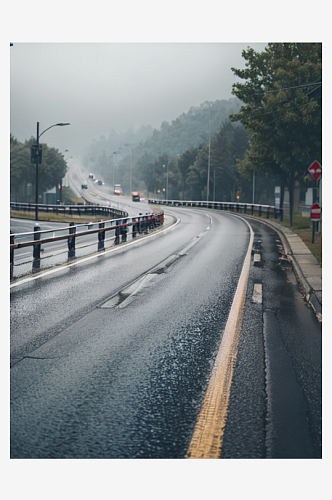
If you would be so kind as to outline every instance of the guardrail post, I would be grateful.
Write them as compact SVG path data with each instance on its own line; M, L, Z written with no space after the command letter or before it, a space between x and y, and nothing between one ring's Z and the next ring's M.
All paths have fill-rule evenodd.
M14 258L14 247L10 247L10 278L11 280L13 276ZM15 242L15 238L11 230L10 233L10 245L13 245Z
M143 230L143 219L144 218L140 217L138 219L138 224L137 226L139 234L141 234ZM142 216L142 213L139 213L139 216Z
M69 234L73 235L68 238L68 258L72 258L75 257L75 237L76 229L75 224L74 222L70 222L69 227Z
M118 245L120 241L119 236L120 238L120 228L119 226L120 222L118 219L116 222L115 237L114 245Z
M41 244L39 243L35 243L33 249L33 265L32 263L33 270L37 270L37 272L40 268L40 258ZM34 227L34 241L36 241L40 240L40 226L36 224Z
M157 215L157 225L159 226L163 225L164 221L164 214L163 212L158 214Z
M136 218L132 218L133 225L132 226L132 237L133 239L136 238L136 234L138 229L137 226L137 224L135 223L137 219Z
M128 230L126 221L125 219L122 223L121 228L121 236L122 236L121 240L122 242L126 242L127 240L127 232Z
M14 263L14 247L10 247L10 261L11 267ZM15 242L15 238L12 231L10 231L10 245L13 245Z
M105 231L99 231L98 234L98 251L104 250L105 249L104 245L105 235ZM99 225L99 229L101 229L105 227L105 223L104 222L100 222Z
M40 252L41 244L39 243L35 243L33 249L33 257L35 260L39 260L40 258ZM36 241L40 240L40 227L39 225L35 225L34 228L34 241Z
M153 214L149 214L148 216L150 220L149 221L149 229L152 230L153 230L155 226L154 221L154 216Z

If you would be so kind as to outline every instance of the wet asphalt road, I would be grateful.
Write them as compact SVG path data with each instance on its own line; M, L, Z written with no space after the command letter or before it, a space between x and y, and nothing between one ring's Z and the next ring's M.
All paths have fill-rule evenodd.
M248 219L254 231L254 251L261 255L261 261L257 266L252 262L241 334L222 451L222 458L322 458L322 327L310 306L305 303L299 284L289 264L283 258L282 246L278 236L269 226ZM256 283L262 285L262 302L258 303L254 300L253 291Z
M234 292L248 241L248 229L243 221L227 216L213 217L213 224L204 212L181 212L181 224L160 235L132 246L97 258L92 264L79 263L69 269L11 288L11 352L12 356L11 383L12 412L11 423L13 457L133 458L137 457L174 458L184 455L207 380ZM125 308L98 307L116 292L188 244L194 245L140 292L134 301Z
M187 450L230 308L249 240L249 231L243 220L227 214L181 209L172 209L181 219L181 223L165 232L127 247L120 247L111 252L11 288L11 458L183 458ZM255 237L262 250L263 264L257 267L252 264L245 312L223 446L223 458L272 458L294 453L317 457L320 452L320 326L302 299L290 271L281 269L275 233L255 226ZM263 303L253 303L251 290L257 281L263 284ZM286 432L294 416L293 394L298 396L295 412L298 431L294 439ZM125 287L140 277L140 287L129 297ZM285 400L285 392L292 376L293 392ZM303 336L302 316L304 309L307 326ZM279 366L286 366L288 370L273 376ZM283 354L274 355L273 342Z

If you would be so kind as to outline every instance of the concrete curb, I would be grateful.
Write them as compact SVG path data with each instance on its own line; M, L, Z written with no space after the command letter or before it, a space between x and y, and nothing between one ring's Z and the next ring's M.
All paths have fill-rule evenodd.
M289 229L284 227L273 221L260 219L246 216L248 218L265 224L273 228L279 236L282 242L287 260L290 262L300 284L306 302L311 306L320 322L322 321L322 268L316 259L298 235Z

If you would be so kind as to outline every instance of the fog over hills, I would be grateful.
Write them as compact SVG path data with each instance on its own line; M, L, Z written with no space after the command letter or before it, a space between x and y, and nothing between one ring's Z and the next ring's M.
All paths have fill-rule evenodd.
M159 130L164 122L170 123L192 108L200 107L202 103L230 99L235 78L231 68L243 68L245 63L241 53L250 46L259 52L266 48L266 43L228 43L224 42L164 43L14 43L10 48L10 131L21 143L36 135L36 123L40 122L40 132L58 122L70 122L70 127L54 127L43 136L43 140L60 151L69 150L71 155L82 155L84 150L103 136L108 140L110 134L144 133L150 128ZM128 136L125 141L131 142Z

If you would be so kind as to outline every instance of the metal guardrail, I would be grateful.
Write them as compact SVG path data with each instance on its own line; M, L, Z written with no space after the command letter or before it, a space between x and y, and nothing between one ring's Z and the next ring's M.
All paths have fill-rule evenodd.
M80 205L58 205L38 204L38 211L46 213L54 213L58 215L75 216L80 216L84 215L89 216L100 216L107 217L111 219L116 218L127 217L128 213L124 211L107 206L94 205L90 204ZM12 210L28 212L35 212L35 204L15 202L10 202L10 209Z
M170 206L200 207L210 209L230 211L238 213L242 213L252 215L257 215L261 217L272 218L283 220L283 209L277 208L273 206L256 204L233 202L218 202L196 201L168 200L162 200L148 199L148 204L154 204Z
M55 229L42 230L36 221L33 232L20 233L16 234L10 233L10 275L12 280L13 274L15 250L26 247L33 247L33 254L32 267L34 272L40 271L41 255L41 245L63 240L67 240L68 250L68 259L76 258L76 240L86 235L96 234L98 238L97 245L98 251L105 250L105 236L107 232L113 231L115 245L125 242L130 235L133 239L140 234L146 234L164 223L164 212L155 208L153 214L140 215L135 217L128 217L128 213L111 207L95 205L39 205L39 211L62 214L71 216L84 215L110 217L110 219L99 222L75 225L72 221L68 226ZM268 218L283 219L283 210L272 206L230 202L215 202L149 199L148 204L153 205L195 207L229 211L259 216ZM14 210L35 212L35 204L10 202L10 208ZM48 233L54 233L49 237L42 237ZM61 231L67 234L54 236Z
M97 235L96 243L98 252L105 250L105 237L107 232L113 231L114 241L114 246L126 242L129 236L134 240L138 235L147 234L164 224L164 213L162 210L157 212L133 217L126 217L85 224L77 224L70 222L69 226L53 229L41 230L39 224L35 222L34 231L22 233L10 233L10 277L13 278L13 274L15 251L20 248L33 247L32 271L36 272L40 270L41 258L41 245L45 245L63 240L67 240L68 250L68 260L76 258L76 240L84 236L93 234ZM60 235L54 235L62 231L67 233ZM48 233L53 233L53 236L45 237ZM97 226L96 230L93 226ZM82 227L85 230L81 231Z

